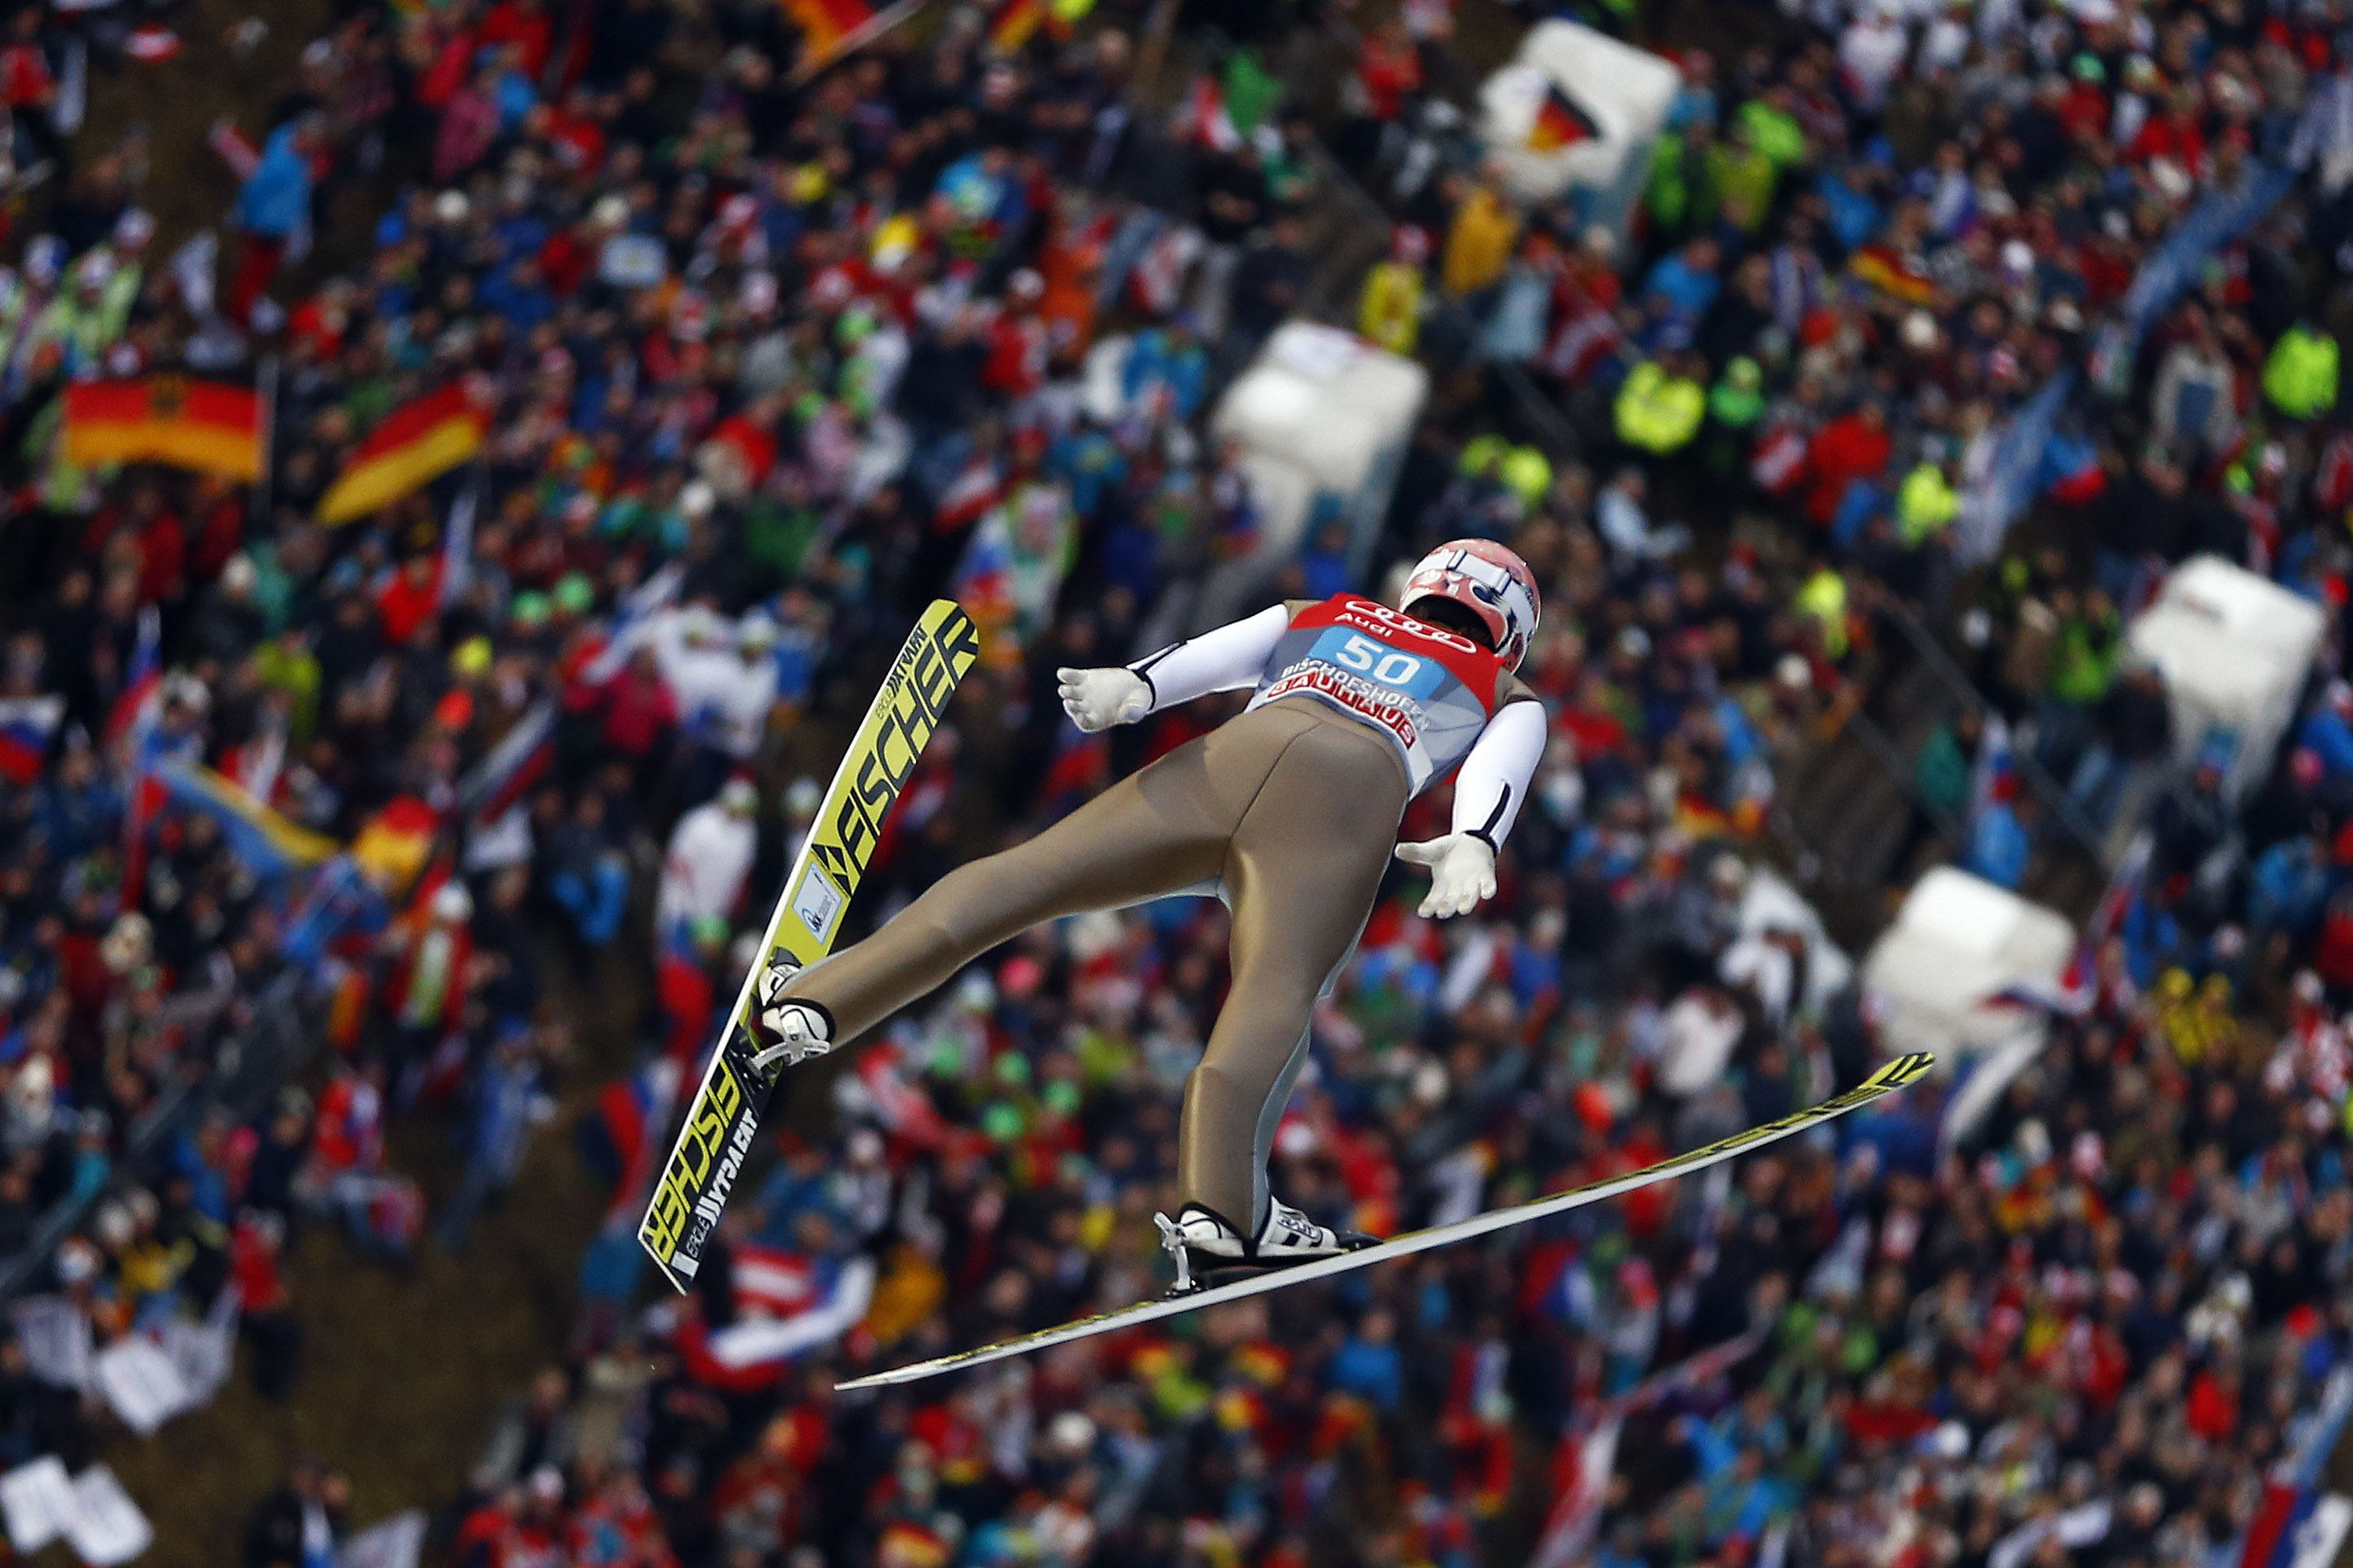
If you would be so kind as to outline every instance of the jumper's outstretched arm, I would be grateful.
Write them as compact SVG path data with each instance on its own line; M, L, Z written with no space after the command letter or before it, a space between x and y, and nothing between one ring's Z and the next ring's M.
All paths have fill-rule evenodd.
M1060 691L1066 711L1081 730L1090 733L1137 720L1210 692L1240 689L1255 683L1290 623L1289 607L1279 604L1249 617L1174 644L1124 668L1059 669Z

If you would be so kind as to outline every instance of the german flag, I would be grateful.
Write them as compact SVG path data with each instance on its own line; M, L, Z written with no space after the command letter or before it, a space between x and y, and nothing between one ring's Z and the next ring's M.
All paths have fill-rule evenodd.
M195 469L250 483L261 471L263 441L260 399L248 389L165 374L136 379L78 384L67 390L64 415L64 457L79 467L147 461Z
M1598 124L1555 84L1547 83L1526 140L1527 150L1539 154L1557 153L1599 135Z
M1906 304L1924 307L1935 303L1936 285L1919 260L1883 245L1870 245L1860 247L1849 260L1849 272L1870 286Z
M785 9L804 35L804 62L828 60L843 50L859 31L872 22L876 12L862 0L781 0Z
M485 414L471 402L462 383L453 383L396 409L375 426L321 500L316 521L332 527L375 511L409 494L476 455L488 425Z
M1047 18L1048 11L1047 0L1003 0L987 31L987 48L997 55L1009 55L1018 52L1036 33Z

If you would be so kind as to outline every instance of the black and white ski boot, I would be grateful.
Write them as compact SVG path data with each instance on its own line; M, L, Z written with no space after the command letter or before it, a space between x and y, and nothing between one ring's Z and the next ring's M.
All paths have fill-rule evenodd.
M772 1078L784 1068L828 1053L834 1046L834 1020L821 1004L783 998L782 990L800 971L801 965L782 951L774 953L761 974L755 989L752 1013L753 1033L757 1049L752 1058L752 1068Z
M1299 1210L1271 1199L1268 1215L1255 1237L1247 1237L1218 1213L1203 1205L1187 1203L1173 1221L1163 1213L1154 1215L1165 1248L1175 1260L1176 1282L1169 1294L1179 1297L1220 1283L1376 1245L1378 1238L1364 1233L1317 1225Z

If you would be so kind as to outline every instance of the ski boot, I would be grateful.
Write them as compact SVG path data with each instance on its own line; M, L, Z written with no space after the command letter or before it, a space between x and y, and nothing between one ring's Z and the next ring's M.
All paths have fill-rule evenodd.
M1176 1281L1168 1294L1180 1297L1208 1287L1376 1245L1378 1238L1364 1233L1316 1225L1300 1211L1271 1198L1267 1217L1255 1237L1247 1237L1214 1210L1196 1203L1186 1204L1176 1221L1160 1213L1155 1215L1164 1248L1175 1259Z
M772 1079L784 1068L831 1051L834 1042L834 1019L820 1004L783 998L780 992L800 971L801 965L779 951L763 970L755 990L752 1017L752 1032L757 1048L751 1059L751 1067Z

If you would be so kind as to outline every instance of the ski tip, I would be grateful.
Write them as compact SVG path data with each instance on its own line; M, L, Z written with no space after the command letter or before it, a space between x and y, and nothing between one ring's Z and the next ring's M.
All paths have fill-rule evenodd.
M1934 1070L1936 1059L1933 1053L1916 1052L1895 1057L1873 1072L1865 1081L1864 1087L1881 1090L1900 1089L1918 1081Z
M920 1381L955 1369L966 1363L1008 1359L1005 1355L987 1356L976 1351L889 1369L836 1384L836 1392L845 1394L900 1385ZM1001 1351L1001 1347L992 1346L982 1349Z

